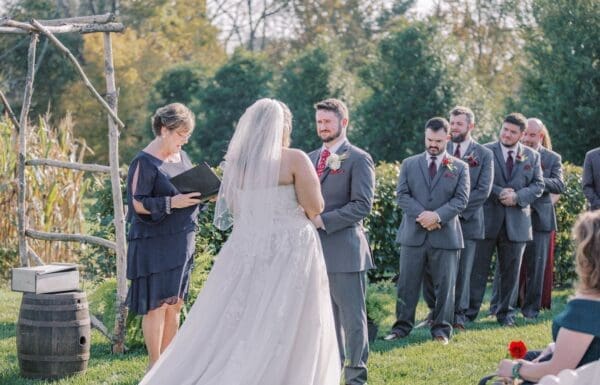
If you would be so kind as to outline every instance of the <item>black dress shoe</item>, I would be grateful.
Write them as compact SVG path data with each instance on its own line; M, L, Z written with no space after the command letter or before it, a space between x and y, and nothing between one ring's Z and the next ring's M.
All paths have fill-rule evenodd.
M440 335L438 336L434 336L433 339L434 341L438 342L442 345L448 345L449 341L449 340L446 336Z
M383 338L386 341L393 341L401 339L406 337L406 335L402 335L401 333L396 331L393 331L391 332Z
M466 329L464 325L460 323L455 323L452 325L453 329L454 329L462 331L465 331Z

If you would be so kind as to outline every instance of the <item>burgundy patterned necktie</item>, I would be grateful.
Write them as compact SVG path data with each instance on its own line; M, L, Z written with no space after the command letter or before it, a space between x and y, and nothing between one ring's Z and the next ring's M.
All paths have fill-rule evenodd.
M510 150L508 152L508 156L506 160L506 167L509 179L511 178L514 164L514 160L512 155L514 151Z
M437 172L436 158L438 158L435 156L431 156L431 161L429 165L429 173L430 179L433 179L435 176Z
M460 148L460 144L459 142L456 146L453 156L460 159L461 157Z
M326 163L329 156L330 156L330 152L328 149L324 149L321 154L319 162L317 166L317 173L320 178L326 167Z

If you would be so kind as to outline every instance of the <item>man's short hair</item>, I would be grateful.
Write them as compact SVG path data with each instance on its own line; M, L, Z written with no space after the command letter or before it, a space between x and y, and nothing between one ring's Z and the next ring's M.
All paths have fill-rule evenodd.
M425 130L430 129L435 132L439 131L443 129L445 133L448 133L449 131L450 126L448 121L444 118L440 117L435 117L428 120L425 126Z
M349 115L347 106L341 100L333 98L329 98L318 102L313 106L317 110L325 110L334 112L340 120L345 119L349 120Z
M525 129L527 125L527 121L526 117L522 114L520 113L514 112L509 114L505 117L503 122L508 123L514 124L518 126L522 133Z
M450 111L450 115L453 116L466 115L467 125L472 124L470 123L475 123L475 117L473 112L470 108L463 106L456 106Z

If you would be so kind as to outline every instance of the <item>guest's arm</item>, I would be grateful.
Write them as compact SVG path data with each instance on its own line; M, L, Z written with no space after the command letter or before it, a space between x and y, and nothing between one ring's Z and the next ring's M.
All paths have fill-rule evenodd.
M553 356L549 361L541 362L532 362L523 360L519 360L522 364L519 373L520 377L528 381L537 382L544 376L549 374L556 375L562 370L567 369L575 369L591 343L594 337L593 335L574 331L565 328L561 328L558 334ZM517 361L508 360L504 360L499 363L498 375L504 377L512 377L512 370Z

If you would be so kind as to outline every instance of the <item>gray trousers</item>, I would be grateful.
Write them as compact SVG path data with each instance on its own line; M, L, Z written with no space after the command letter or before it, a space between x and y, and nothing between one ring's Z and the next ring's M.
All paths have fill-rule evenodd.
M435 301L433 305L431 336L445 336L450 339L452 335L452 325L454 317L454 304L456 275L458 267L459 250L450 250L434 248L429 245L427 239L423 245L416 247L402 245L400 251L399 275L397 287L396 321L391 330L403 336L408 335L414 327L416 307L418 302L424 275L427 269L431 274Z
M469 307L470 280L476 249L477 241L472 239L464 239L464 249L459 251L459 259L458 270L456 278L454 307L455 307L453 323L464 325L468 320L465 314ZM423 297L429 308L430 312L427 319L431 319L434 306L435 306L435 298L433 280L430 272L426 270L423 283Z
M360 385L367 383L367 363L369 351L367 321L365 300L367 284L366 271L361 272L339 273L328 273L336 331L341 362L343 366L345 384Z
M533 231L533 240L526 243L522 264L526 266L526 275L524 289L525 294L521 307L521 311L524 316L532 318L536 317L540 312L545 270L549 252L550 232L539 232ZM490 313L496 314L498 307L498 302L499 294L498 289L499 269L497 268L494 275L492 291L492 295L490 303ZM512 296L511 306L517 307L520 288L517 286Z
M498 257L497 264L498 281L496 318L501 323L514 322L515 312L514 306L518 289L518 283L520 267L526 242L513 242L508 239L505 226L503 224L497 238L478 241L476 255L471 276L470 299L469 309L467 310L466 315L471 321L476 318L482 304L485 292L492 254L496 249Z
M544 280L544 275L549 252L550 238L550 232L543 232L533 231L533 241L528 242L525 249L523 262L526 266L525 298L521 310L524 316L529 317L535 317L539 314L542 296Z

